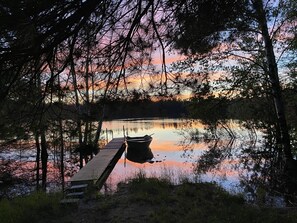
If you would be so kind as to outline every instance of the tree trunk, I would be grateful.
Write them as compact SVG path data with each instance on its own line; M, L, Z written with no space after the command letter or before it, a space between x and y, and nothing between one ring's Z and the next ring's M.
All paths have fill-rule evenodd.
M103 104L102 113L100 120L98 122L98 126L96 130L95 138L93 142L93 145L96 146L98 145L98 142L100 138L100 134L102 129L103 120L105 115L105 104Z
M282 91L279 79L278 73L278 69L275 57L272 40L270 37L268 29L266 15L263 6L263 2L258 0L254 0L253 4L256 11L258 22L261 30L265 45L266 57L268 65L268 74L271 84L272 93L277 117L277 123L279 127L280 131L281 142L284 153L287 160L293 159L290 143L290 137L289 133L286 119L285 114L285 110L282 95Z
M46 191L47 175L47 164L48 158L47 147L45 131L43 127L42 126L41 133L41 155L42 173L42 190Z
M35 142L37 151L36 152L36 190L38 191L40 188L39 182L40 180L40 173L39 175L40 167L40 147L39 138L39 134L37 131L35 134Z
M64 191L64 146L63 129L63 123L62 119L63 107L63 103L61 95L63 94L62 89L59 90L62 92L59 92L59 100L58 100L61 107L60 108L60 113L58 118L59 120L59 129L60 147L60 171L61 179L62 191ZM58 76L58 86L61 86L60 76Z
M60 169L61 179L62 191L64 191L64 183L65 185L64 178L64 146L63 131L62 120L60 116L59 118L59 131L60 137L59 135L60 139Z
M80 147L83 143L82 136L82 126L80 116L80 105L79 101L78 88L77 81L75 73L75 67L74 62L72 57L71 64L71 74L72 76L74 89L75 97L76 113L77 111L76 118L78 120L76 120L78 132L79 141L79 145ZM80 158L79 156L80 168L84 167L83 166L83 157L81 153L79 153Z

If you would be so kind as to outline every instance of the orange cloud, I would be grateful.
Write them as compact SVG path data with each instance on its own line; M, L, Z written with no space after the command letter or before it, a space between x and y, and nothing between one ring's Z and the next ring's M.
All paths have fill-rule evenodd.
M182 60L186 58L185 56L177 53L167 53L165 56L165 61L166 65L168 65L174 62L176 62ZM162 65L163 63L163 57L162 52L155 52L153 55L153 61L152 63L156 65Z

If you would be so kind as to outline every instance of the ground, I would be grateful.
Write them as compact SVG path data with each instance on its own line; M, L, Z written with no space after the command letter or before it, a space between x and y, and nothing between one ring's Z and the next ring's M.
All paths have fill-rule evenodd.
M67 215L62 218L58 219L57 223L58 222L88 223L109 222L140 222L138 221L150 222L149 219L150 214L154 212L156 206L149 204L135 202L131 202L131 199L129 190L128 185L122 185L118 191L114 195L100 196L96 198L83 200L77 205L70 205L75 211L67 211L68 215ZM69 204L67 208L69 209Z
M64 206L65 210L64 215L49 222L79 223L118 222L172 222L176 223L181 222L234 222L238 223L243 222L297 222L297 213L295 209L273 208L261 207L257 205L246 204L242 197L230 195L222 189L214 184L204 183L196 184L188 183L178 186L174 186L167 182L154 179L139 179L134 182L120 185L118 190L115 194L106 196L99 195L95 198L84 199L78 205Z

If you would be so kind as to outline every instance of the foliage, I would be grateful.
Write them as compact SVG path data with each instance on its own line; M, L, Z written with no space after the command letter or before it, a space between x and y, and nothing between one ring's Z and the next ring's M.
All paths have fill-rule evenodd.
M169 193L168 187L169 189L171 184L171 183L165 179L147 178L140 177L135 179L131 180L129 188L129 191L131 194L130 202L140 202L145 201L145 203L157 204L161 203L165 200L163 199L168 199Z
M98 218L98 216L105 221L120 222L138 222L142 221L149 222L264 222L295 222L296 213L292 211L273 208L257 207L245 204L243 198L239 195L231 195L215 184L211 183L192 183L186 182L180 185L172 185L167 181L150 178L146 178L143 174L126 185L121 185L117 193L109 197L101 204L96 207L96 216L92 216L88 211L88 215L90 221ZM106 201L109 205L103 205Z
M290 65L288 62L294 52L292 45L292 40L296 38L295 34L296 24L296 14L292 13L292 1L247 1L243 0L237 1L227 1L221 2L215 0L203 1L190 0L182 2L174 1L169 1L175 18L176 24L170 31L174 36L167 35L174 42L173 46L185 53L199 64L202 59L209 58L212 68L207 68L211 74L217 74L219 78L214 75L208 79L215 79L212 89L213 94L219 97L248 98L260 97L264 98L274 106L274 120L280 144L282 144L284 153L287 159L292 159L289 130L286 118L283 96L282 87L281 76L287 71L284 69ZM204 91L196 92L194 88L195 95L203 98ZM209 97L209 91L204 97ZM196 80L200 80L198 76Z
M125 221L136 222L142 221L149 222L256 222L296 222L296 212L289 209L283 209L263 207L258 207L245 204L243 198L239 195L231 195L215 184L211 183L195 183L185 182L180 185L172 185L170 182L153 178L146 178L144 174L140 174L128 184L121 184L118 191L113 195L101 196L95 200L89 201L82 201L79 208L61 208L58 202L60 197L38 193L28 197L18 198L11 200L0 200L0 212L1 222L5 223L14 222L80 222L84 219L88 219L89 222L127 222Z
M248 16L245 12L247 1L243 0L229 1L222 1L216 0L202 1L196 0L179 2L181 1L170 0L168 5L174 8L173 10L177 21L177 26L170 30L176 48L181 49L183 52L191 54L202 53L206 53L211 50L224 40L232 37L234 27L239 28L247 25L243 22L249 20ZM219 33L227 30L231 30L223 35Z
M255 2L242 0L238 1L224 1L224 2L213 0L208 1L190 0L185 2L169 1L177 24L169 32L174 35L170 38L173 42L175 48L184 52L188 55L187 59L192 63L183 63L182 67L186 69L196 64L200 72L208 73L208 80L214 82L210 89L214 95L219 96L251 98L255 96L272 97L272 87L270 78L270 74L266 50L267 44L264 43L264 32L260 27L260 16L256 9L258 6ZM284 1L274 4L270 1L259 1L259 5L263 2L268 28L272 30L269 37L273 43L273 48L278 65L281 73L286 72L284 68L294 56L294 51L290 51L291 41L294 38L295 16L288 17L286 13L288 9L292 9L288 1ZM198 71L186 71L189 73L193 73L193 77L197 82L198 87L201 82ZM198 92L193 85L192 89L197 95L206 96L210 93L205 94L202 88ZM208 62L201 63L203 60ZM216 78L219 74L220 78Z
M149 69L149 74L155 73L152 64L152 51L162 44L159 34L159 22L163 16L158 13L160 6L153 1L96 1L92 0L56 1L12 1L1 2L0 11L0 126L1 138L7 141L25 139L35 140L36 150L36 177L39 182L39 170L41 166L43 190L45 189L47 177L47 163L49 147L57 148L59 152L61 177L64 183L64 149L68 142L65 134L68 130L63 123L65 115L64 104L74 104L75 108L70 116L76 121L74 129L78 135L80 147L91 144L96 147L100 138L103 118L105 114L105 102L107 98L127 95L136 100L147 94L142 92L155 90L152 84L128 87L129 82L135 82L134 76L143 76L142 72ZM48 133L53 131L58 132L53 142ZM99 105L95 113L91 114L91 108L94 104ZM95 127L90 121L90 116L99 122ZM159 82L155 77L150 83ZM81 167L83 162L81 153L80 160Z
M59 147L62 177L63 173L64 137L64 133L69 133L61 119L70 117L77 122L69 130L79 135L79 145L98 144L103 118L114 118L123 113L127 116L151 115L149 110L153 110L153 115L166 114L174 116L177 110L182 111L183 107L173 102L164 102L166 109L157 103L147 103L153 96L166 96L190 89L193 94L192 112L206 120L208 112L212 113L212 123L221 118L226 118L228 113L245 113L236 109L242 104L247 107L257 105L255 110L248 110L276 122L274 126L284 131L278 131L281 137L287 134L286 118L283 114L281 85L287 85L295 89L296 18L295 1L249 1L245 0L227 1L211 0L207 1L197 0L177 1L173 0L123 1L119 0L99 1L92 0L78 1L39 1L35 4L31 1L21 1L13 0L2 2L0 8L0 127L1 137L9 140L30 139L34 137L37 149L35 162L39 165L41 148L43 184L46 185L47 152L50 139L46 133L55 130L49 128L51 120L59 132L52 146ZM167 46L172 46L190 56L181 62L173 65L170 71L165 65L165 51ZM159 72L153 65L152 57L157 48L161 48L162 65ZM291 78L291 83L279 82L278 67L284 74L289 67ZM128 96L130 104L120 101L118 107L108 102L108 98L122 98ZM224 104L229 103L230 98L243 99L238 105L226 108ZM272 100L279 105L275 107L274 118L270 116ZM98 126L92 125L91 120L98 120ZM133 111L128 105L139 107ZM196 110L198 106L204 106L200 111ZM261 111L264 107L270 109L264 112ZM215 78L217 74L222 74L221 78ZM295 100L294 94L290 100ZM72 111L65 111L69 107Z
M226 119L227 117L227 111L228 99L224 98L221 98L209 97L207 98L193 98L189 104L189 109L193 118L198 118L207 123L208 122L212 122L216 121L220 119Z
M42 192L36 192L36 193L23 197L17 197L12 200L8 200L4 199L0 201L0 214L1 222L5 223L30 222L46 222L54 216L59 217L57 216L62 216L64 211L61 208L59 202L62 197L58 194L53 194L49 195Z

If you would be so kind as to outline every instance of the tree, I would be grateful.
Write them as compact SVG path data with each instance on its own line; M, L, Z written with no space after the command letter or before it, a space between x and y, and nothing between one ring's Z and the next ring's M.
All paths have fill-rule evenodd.
M174 47L180 50L187 55L198 55L214 59L218 62L220 61L220 67L225 65L222 61L232 61L233 70L240 67L245 71L244 75L254 75L249 69L244 69L241 62L247 62L261 71L261 78L267 80L266 85L274 102L276 121L280 136L280 142L287 160L292 160L292 154L290 140L282 95L282 90L279 78L279 66L284 64L282 59L287 56L286 51L288 45L290 45L291 26L292 16L289 21L286 13L289 6L290 1L276 1L248 0L226 1L210 0L206 1L200 0L190 0L181 2L173 0L170 0L168 4L172 8L176 24L170 31L173 35L171 37ZM254 84L260 79L254 78ZM241 78L242 84L245 78ZM250 86L252 89L253 81Z
M33 1L16 1L2 1L0 5L1 11L0 34L1 38L0 45L0 71L1 79L6 79L6 82L1 85L1 92L0 99L3 100L9 93L15 82L26 75L30 75L23 70L29 62L38 58L41 64L46 63L47 55L51 53L52 49L60 43L78 31L89 17L92 12L97 9L104 14L105 6L109 2L89 0L83 2L79 0L71 1L53 1L49 2L45 1L40 1L37 3ZM13 75L7 76L7 72L14 71Z
M102 102L101 106L104 108L105 99L111 97L117 97L118 93L129 96L128 81L129 76L140 74L145 67L151 67L152 53L159 43L164 51L159 32L157 21L162 19L160 11L162 0L139 0L135 1L127 0L108 0L100 1L96 0L52 1L19 1L14 0L0 2L0 113L12 100L15 105L22 101L20 95L27 95L33 112L26 113L32 122L21 120L20 123L31 123L31 129L27 131L35 137L36 145L37 181L39 181L39 166L42 170L42 188L46 188L48 154L51 150L51 141L48 135L51 130L49 126L57 120L59 121L61 161L61 175L63 175L63 162L64 142L62 124L62 109L56 118L50 111L50 106L69 102L74 94L77 111L77 128L79 136L79 144L93 144L97 146L100 135L103 114L97 114L98 125L94 139L92 139L92 131L94 127L90 121L85 123L78 111L82 108L87 108L91 103ZM31 94L33 88L36 93L33 98ZM54 121L48 118L49 113ZM87 110L86 115L90 115Z

